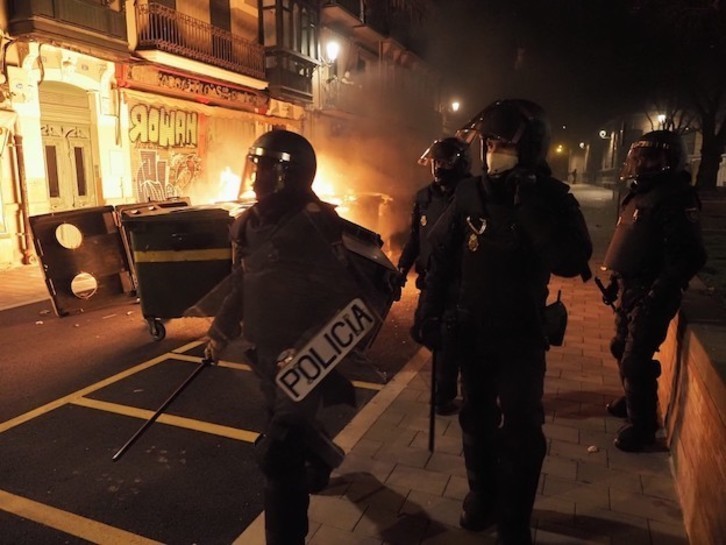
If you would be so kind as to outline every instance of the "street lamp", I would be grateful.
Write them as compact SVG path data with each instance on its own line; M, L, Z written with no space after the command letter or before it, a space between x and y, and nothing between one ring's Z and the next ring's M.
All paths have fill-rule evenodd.
M334 40L329 40L326 45L326 52L327 62L331 64L337 60L340 50L340 44Z
M460 102L456 100L453 100L451 104L451 108L452 112L458 112L458 111L460 108Z
M666 115L664 114L658 114L657 117L658 122L660 126L660 129L663 129L666 121Z

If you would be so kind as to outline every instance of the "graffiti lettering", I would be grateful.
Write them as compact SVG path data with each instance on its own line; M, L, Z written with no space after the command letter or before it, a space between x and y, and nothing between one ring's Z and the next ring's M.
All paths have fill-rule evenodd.
M151 143L163 147L197 146L198 140L198 113L170 110L148 106L141 104L135 104L130 111L130 119L129 138L132 143Z

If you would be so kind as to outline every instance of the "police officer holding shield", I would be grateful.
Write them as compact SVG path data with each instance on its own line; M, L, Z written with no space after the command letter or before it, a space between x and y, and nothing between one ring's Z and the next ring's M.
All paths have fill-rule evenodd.
M454 136L437 140L426 150L419 160L420 164L430 167L434 180L416 193L411 219L410 232L399 259L398 268L404 278L414 265L417 274L416 287L420 290L424 290L427 265L431 250L428 234L453 198L454 192L459 181L470 176L470 161L469 145ZM444 342L441 347L433 351L434 386L434 403L436 413L440 415L454 414L458 409L455 399L458 392L458 376L459 372L458 355L452 338L452 343ZM455 305L458 285L453 282L450 287L449 311L453 313Z
M293 401L276 386L275 377L284 363L285 351L305 343L338 311L360 294L349 268L342 242L342 225L333 207L320 201L311 188L316 169L316 157L312 146L303 136L286 130L273 130L258 137L248 152L244 177L251 182L258 202L236 219L231 229L234 269L232 286L210 328L206 356L217 362L229 342L241 336L252 348L247 352L254 370L261 380L268 420L265 432L255 444L258 462L265 479L264 501L266 545L304 545L308 527L307 512L310 494L319 491L327 485L331 470L341 462L343 453L326 435L315 419L321 403L354 402L353 386L334 370L302 400Z
M669 323L678 311L683 293L691 279L706 262L706 254L701 236L700 215L701 204L685 168L687 153L681 137L671 131L659 130L644 134L630 147L620 178L630 186L620 204L618 222L606 254L603 268L612 271L610 285L604 289L604 302L615 305L615 334L611 342L611 351L617 361L625 395L608 404L607 409L613 416L627 418L628 423L620 429L614 443L619 449L630 452L640 451L654 443L658 427L657 410L657 379L660 374L660 363L652 357L666 336Z
M552 178L546 160L550 129L541 106L526 100L501 100L490 105L472 120L464 133L480 135L485 174L459 182L452 202L431 234L432 252L426 277L426 287L414 328L414 338L433 348L440 346L443 320L451 281L460 279L457 301L457 337L469 355L461 360L463 404L459 415L469 487L459 524L469 531L480 531L496 525L502 545L531 545L529 523L546 445L542 428L544 413L542 402L547 342L544 317L550 274L589 277L588 261L593 247L578 204L565 183Z

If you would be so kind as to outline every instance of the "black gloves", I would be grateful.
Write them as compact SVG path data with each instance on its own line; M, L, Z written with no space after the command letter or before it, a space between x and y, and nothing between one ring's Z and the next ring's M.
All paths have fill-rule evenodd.
M614 277L611 277L608 285L601 288L602 292L602 299L604 304L609 306L615 303L617 300L619 289L618 283Z
M414 341L425 346L431 350L440 349L442 342L442 326L439 318L420 318L418 312L414 320L414 324L411 330L411 336Z
M393 296L393 301L400 301L402 289L405 285L406 281L406 276L400 268L398 272L391 271L387 271L386 276L386 282L390 291Z

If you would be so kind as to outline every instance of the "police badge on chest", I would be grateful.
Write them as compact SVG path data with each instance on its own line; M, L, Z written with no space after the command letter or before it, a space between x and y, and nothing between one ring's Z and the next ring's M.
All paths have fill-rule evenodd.
M479 246L479 236L483 234L487 227L487 222L486 218L479 218L472 220L471 216L467 216L466 221L467 225L471 231L468 238L467 245L469 251L474 252L478 250Z

